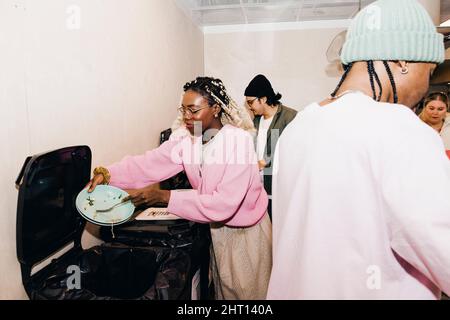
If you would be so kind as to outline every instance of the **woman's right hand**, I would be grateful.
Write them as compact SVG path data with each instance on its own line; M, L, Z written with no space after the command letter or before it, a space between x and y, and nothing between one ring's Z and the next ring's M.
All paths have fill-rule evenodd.
M89 188L88 191L88 193L92 193L90 192L94 191L95 187L100 184L104 184L103 183L105 179L103 175L104 174L98 174L94 176L86 186L85 188Z
M266 164L265 160L259 160L258 163L259 170L261 171L266 167L267 163Z

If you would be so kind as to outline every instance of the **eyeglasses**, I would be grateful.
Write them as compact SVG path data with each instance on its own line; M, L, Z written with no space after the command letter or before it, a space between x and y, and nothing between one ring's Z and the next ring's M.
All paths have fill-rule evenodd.
M190 108L186 108L182 106L177 109L182 113L183 116L193 116L201 110L207 108L209 108L209 106L199 107L195 109Z
M249 104L247 105L251 107L252 105L258 98L254 98L253 100L246 100L246 103Z

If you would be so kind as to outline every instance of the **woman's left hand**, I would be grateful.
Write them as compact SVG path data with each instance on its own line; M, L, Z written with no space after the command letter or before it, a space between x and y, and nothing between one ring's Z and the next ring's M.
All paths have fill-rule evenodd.
M160 205L165 206L168 204L170 197L170 191L166 190L162 190L156 185L152 185L141 189L136 189L126 190L129 194L131 196L131 200L136 207L143 206L147 206Z

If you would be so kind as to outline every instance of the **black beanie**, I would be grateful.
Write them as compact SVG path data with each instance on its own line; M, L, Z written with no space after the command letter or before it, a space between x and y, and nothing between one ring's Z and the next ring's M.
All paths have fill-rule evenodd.
M258 98L267 97L268 103L270 105L277 104L283 95L279 94L275 94L271 84L265 76L260 74L253 78L247 87L245 91L245 96L256 97Z

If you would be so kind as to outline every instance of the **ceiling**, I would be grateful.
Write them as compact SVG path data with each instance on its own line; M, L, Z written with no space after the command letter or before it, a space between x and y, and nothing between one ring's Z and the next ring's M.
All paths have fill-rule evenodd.
M177 2L199 26L208 26L261 23L291 22L304 21L348 19L360 10L360 1L362 8L375 0L273 0L176 0Z
M360 7L366 6L375 0L268 0L175 0L193 20L196 24L202 27L207 26L265 23L290 22L326 20L338 20L350 18L359 11ZM444 21L450 19L450 0L441 0L441 20Z

